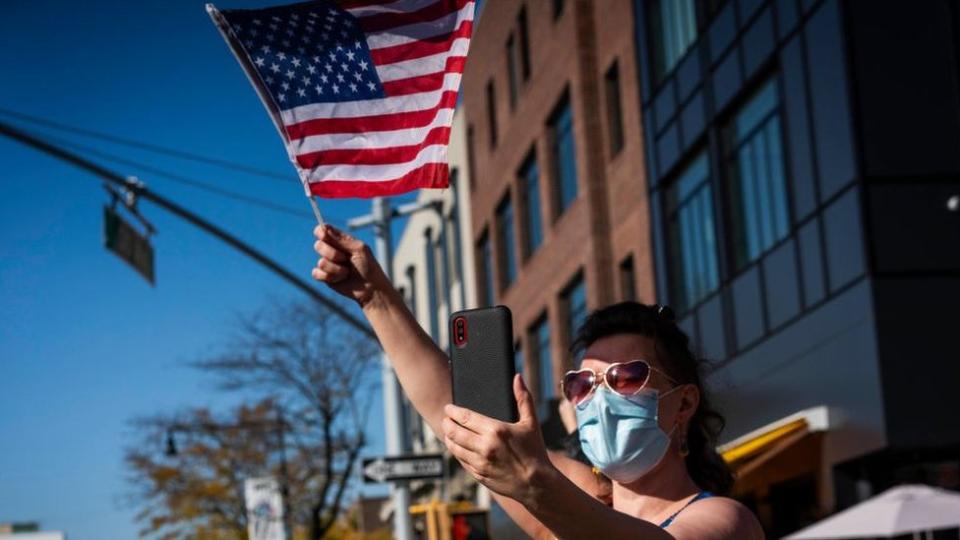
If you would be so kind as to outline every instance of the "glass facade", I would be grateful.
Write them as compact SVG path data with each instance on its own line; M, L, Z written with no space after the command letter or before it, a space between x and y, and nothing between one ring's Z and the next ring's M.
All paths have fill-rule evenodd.
M542 219L540 193L539 170L535 154L531 153L522 166L519 175L521 179L524 198L524 254L528 257L538 249L543 239Z
M730 178L728 196L733 228L733 241L734 261L738 269L755 260L776 243L788 235L790 227L779 112L776 81L772 80L762 86L740 110L727 128L727 160Z
M663 75L672 70L697 38L697 30L696 7L694 0L658 0L649 3L650 10L649 15L652 28L652 44L654 51L654 75L657 80L661 79Z
M498 257L500 273L500 289L507 288L516 278L517 271L516 252L516 246L514 228L514 214L512 202L508 193L498 206L496 214L498 241Z
M555 110L550 119L550 130L552 142L552 157L554 161L554 173L557 183L558 215L563 213L576 198L578 193L577 176L576 149L573 130L573 113L569 98L565 96Z
M700 153L682 172L666 191L667 245L670 268L671 302L674 308L682 312L703 298L719 286L719 270L713 208L713 198L710 180L708 159L706 153Z

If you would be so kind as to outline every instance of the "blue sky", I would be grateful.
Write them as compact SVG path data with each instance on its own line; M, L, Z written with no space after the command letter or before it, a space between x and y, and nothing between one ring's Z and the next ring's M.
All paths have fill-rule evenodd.
M215 392L210 380L183 365L224 344L235 314L251 312L274 300L301 299L302 293L205 233L149 204L140 207L159 231L155 238L157 285L154 289L101 245L101 208L107 198L94 176L0 137L0 521L37 520L45 529L64 530L72 540L126 539L135 537L134 511L121 504L126 489L121 449L132 440L126 422L134 416L195 406L222 407L236 398ZM0 107L65 123L236 162L288 175L289 182L264 178L38 129L39 133L54 135L252 196L304 210L302 218L228 200L131 167L104 163L120 173L138 175L150 188L177 201L241 237L307 279L313 263L310 210L272 124L199 1L106 1L86 2L40 1L6 3L0 22ZM368 200L329 200L321 203L326 218L335 225L369 210ZM371 414L369 456L382 452L382 414ZM235 0L220 7L254 7L265 3ZM22 126L30 126L0 114L0 119Z

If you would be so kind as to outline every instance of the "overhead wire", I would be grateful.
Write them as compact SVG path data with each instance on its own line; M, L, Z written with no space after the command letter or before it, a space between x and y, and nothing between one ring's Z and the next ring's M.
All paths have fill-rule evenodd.
M277 203L267 201L240 193L222 188L213 184L194 179L106 152L57 137L46 135L44 139L57 144L114 163L131 167L144 172L161 177L223 197L235 200L266 209L302 218L313 219L313 214L307 211Z
M206 156L182 150L136 140L129 138L83 128L66 124L45 118L24 113L0 107L0 114L16 118L22 121L44 126L53 129L64 131L113 143L177 158L211 165L233 170L256 176L289 182L292 178L288 175L234 162L224 159Z

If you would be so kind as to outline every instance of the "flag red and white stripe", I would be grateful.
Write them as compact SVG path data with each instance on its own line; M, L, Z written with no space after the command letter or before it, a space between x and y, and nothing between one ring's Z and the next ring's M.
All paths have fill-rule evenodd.
M368 197L395 194L425 187L439 188L448 186L447 148L457 96L470 42L474 16L474 0L394 0L385 2L346 0L337 5L351 17L365 41L365 48L378 80L365 82L374 93L359 99L344 99L339 90L361 92L350 81L363 82L365 73L342 57L332 62L301 47L303 64L292 60L300 35L289 31L302 28L301 19L327 36L320 25L325 21L308 11L309 19L277 17L275 12L264 12L264 22L271 13L279 37L286 21L293 26L285 31L291 36L291 57L260 45L260 41L246 38L243 25L274 32L258 22L256 27L246 22L260 19L223 18L216 20L269 109L309 194L324 197ZM332 41L316 47L334 58L342 42ZM366 71L367 63L350 55L349 59ZM334 89L339 93L333 101L325 100L323 96ZM287 93L300 102L284 107ZM267 68L272 62L276 68L277 81ZM309 4L295 4L302 15ZM327 81L326 72L333 83L327 88L319 80ZM284 75L284 61L294 61ZM318 83L314 90L309 87L315 79ZM337 23L335 13L329 20ZM353 28L348 21L343 28Z

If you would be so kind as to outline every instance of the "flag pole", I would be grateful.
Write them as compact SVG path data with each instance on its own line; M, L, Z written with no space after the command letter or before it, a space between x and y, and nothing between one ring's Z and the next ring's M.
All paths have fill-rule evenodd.
M307 196L313 211L318 223L321 227L325 226L325 222L323 218L319 208L313 196L309 194Z

